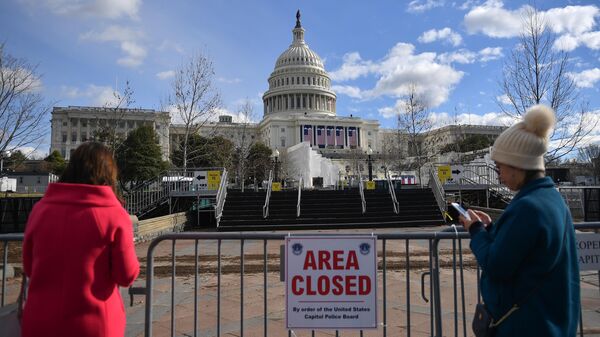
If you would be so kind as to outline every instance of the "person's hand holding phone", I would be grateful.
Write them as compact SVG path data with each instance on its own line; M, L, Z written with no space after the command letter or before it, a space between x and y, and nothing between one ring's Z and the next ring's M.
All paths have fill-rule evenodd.
M469 219L468 219L462 215L459 216L459 221L467 231L472 225L474 223L478 221L482 222L485 227L489 226L492 222L491 218L487 213L477 210L468 209L467 211L469 216Z

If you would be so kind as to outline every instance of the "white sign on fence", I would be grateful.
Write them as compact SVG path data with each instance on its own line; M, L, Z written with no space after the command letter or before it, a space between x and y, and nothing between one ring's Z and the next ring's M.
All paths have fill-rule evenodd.
M377 261L376 236L299 236L286 238L285 256L286 294L286 325L288 329L377 329Z
M193 183L199 191L200 190L207 190L208 188L208 172L206 171L194 171L194 176Z
M577 249L579 265L580 270L600 270L600 234L590 233L576 233Z

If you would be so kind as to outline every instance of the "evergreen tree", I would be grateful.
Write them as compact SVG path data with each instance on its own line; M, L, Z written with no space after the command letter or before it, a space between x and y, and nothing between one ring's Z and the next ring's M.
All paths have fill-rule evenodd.
M162 160L162 155L155 130L150 126L141 126L131 132L117 151L117 160L121 185L129 184L134 186L144 181L157 177L160 173L168 168L168 162Z
M63 172L66 167L66 162L60 153L56 150L49 154L44 160L48 163L48 164L50 171L55 174L60 176Z

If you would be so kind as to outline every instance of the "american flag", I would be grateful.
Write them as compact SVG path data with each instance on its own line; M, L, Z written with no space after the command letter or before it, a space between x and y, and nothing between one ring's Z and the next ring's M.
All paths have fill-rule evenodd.
M327 145L333 145L335 144L334 127L330 126L329 125L326 129L326 137Z
M357 146L357 137L356 128L352 127L349 127L348 130L348 141L350 146Z
M401 184L404 185L412 185L416 184L416 180L414 176L403 176L405 175L401 176Z
M320 145L325 145L325 128L322 126L317 126L317 145L322 146Z
M308 141L312 147L313 143L313 139L312 126L304 126L303 135L304 135L303 140L304 142Z
M344 132L343 127L336 127L336 136L335 134L336 139L336 143L338 146L339 147L343 147L344 145Z

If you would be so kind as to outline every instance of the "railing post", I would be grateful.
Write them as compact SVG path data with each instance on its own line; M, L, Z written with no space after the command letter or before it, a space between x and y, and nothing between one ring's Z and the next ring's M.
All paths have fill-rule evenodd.
M434 315L433 320L434 318L435 331L434 336L439 337L443 337L442 330L442 321L441 298L439 270L439 239L434 239L432 247L433 259L433 265L431 279L432 280L433 296Z

